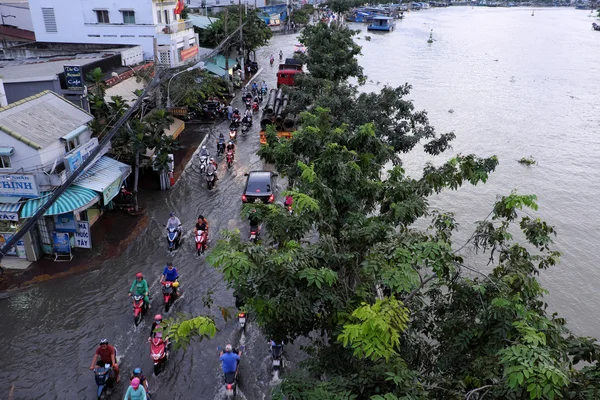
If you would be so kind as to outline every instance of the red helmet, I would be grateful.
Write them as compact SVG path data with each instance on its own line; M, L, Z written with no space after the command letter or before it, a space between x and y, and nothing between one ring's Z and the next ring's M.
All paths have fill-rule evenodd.
M143 274L140 272L139 272L136 274L136 278L143 278Z
M158 323L162 322L162 315L158 314L154 317L155 322L159 322Z

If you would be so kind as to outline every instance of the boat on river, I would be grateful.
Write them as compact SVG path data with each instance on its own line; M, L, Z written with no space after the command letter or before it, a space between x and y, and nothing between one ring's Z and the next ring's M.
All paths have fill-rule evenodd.
M372 22L372 23L368 25L367 30L370 31L386 31L390 32L394 30L396 24L393 17L385 16L374 16Z

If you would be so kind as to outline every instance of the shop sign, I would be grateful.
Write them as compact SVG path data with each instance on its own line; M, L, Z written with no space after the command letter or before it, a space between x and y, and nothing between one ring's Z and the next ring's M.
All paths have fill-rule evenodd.
M67 233L55 232L55 230L52 234L53 238L53 248L56 253L70 253L71 251L70 241L69 234Z
M70 176L91 154L98 145L98 138L92 138L86 143L76 148L70 152L65 156L64 161L65 167Z
M54 216L55 228L57 231L64 232L76 232L76 224L74 212L67 213Z
M89 222L85 221L78 221L77 224L77 231L75 234L75 247L84 248L91 248L91 238Z
M191 58L196 56L198 53L199 49L197 45L195 45L187 49L182 49L180 53L181 57L181 60L184 61Z
M39 192L34 175L22 174L2 174L0 177L0 196L24 197L29 198L34 198L39 196Z
M119 177L112 183L102 192L103 196L103 204L107 205L119 192L122 183L122 179L123 178Z
M82 75L82 70L81 66L65 65L64 68L65 79L67 87L67 90L84 90L84 81Z
M0 212L0 220L3 221L18 221L18 213L2 212Z
M17 256L17 254L20 258L24 258L25 253L24 244L23 240L19 240L16 244L7 251L6 255ZM6 243L12 238L13 234L9 233L0 233L0 248L3 248Z

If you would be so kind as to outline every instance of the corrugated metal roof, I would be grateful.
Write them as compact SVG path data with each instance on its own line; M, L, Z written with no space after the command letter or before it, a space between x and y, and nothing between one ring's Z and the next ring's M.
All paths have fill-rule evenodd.
M133 105L138 97L134 92L137 90L143 90L146 84L142 81L138 82L136 77L132 77L127 79L126 79L111 87L106 89L104 98L106 102L111 102L111 97L117 95L121 96L129 105Z
M217 18L208 18L210 17L194 14L188 14L188 17L191 21L194 26L200 28L200 29L204 29L208 27L213 23L220 20Z
M36 95L8 105L0 109L0 130L20 140L24 138L32 143L26 143L32 147L40 149L45 147L92 120L92 116L80 108L74 105L52 91L45 91Z
M74 185L93 190L98 192L102 192L116 180L121 177L126 178L131 172L131 167L128 165L106 156L103 156L91 167L82 174L74 183Z
M82 209L93 204L98 201L99 197L95 191L86 188L75 186L70 186L49 208L44 214L45 216L58 215ZM32 199L25 203L21 211L21 218L31 218L41 206L46 203L52 192L44 192L40 198Z

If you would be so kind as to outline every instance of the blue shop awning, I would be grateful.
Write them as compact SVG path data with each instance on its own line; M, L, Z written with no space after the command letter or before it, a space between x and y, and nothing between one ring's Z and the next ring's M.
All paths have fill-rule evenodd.
M13 147L5 146L0 146L0 156L9 156L13 154L14 153L14 149Z
M93 190L101 193L107 189L110 185L118 179L124 180L131 172L131 167L128 165L106 156L103 156L79 177L73 184L77 186Z
M13 213L14 213L18 212L22 204L22 203L18 202L20 201L20 197L16 197L0 196L0 212Z
M85 132L90 128L86 125L83 125L67 134L61 138L66 141L71 140Z
M64 214L70 212L77 212L88 208L99 200L98 192L85 188L76 186L70 186L44 214L47 216ZM32 199L26 202L23 206L21 212L21 218L29 218L34 215L37 210L50 198L53 192L44 192L40 198Z

